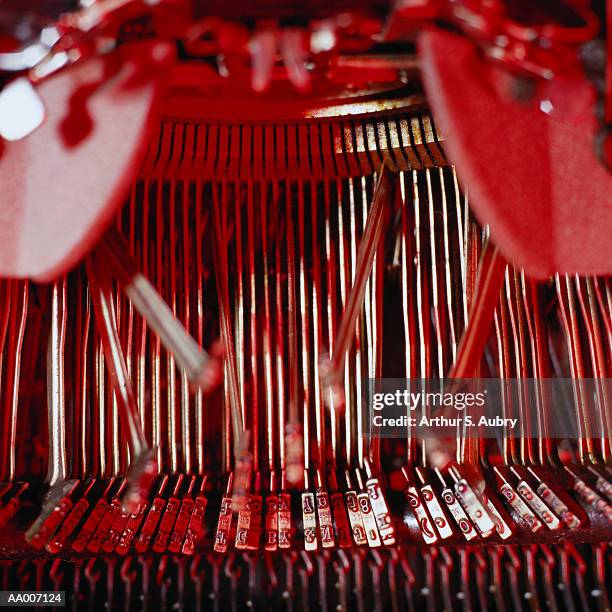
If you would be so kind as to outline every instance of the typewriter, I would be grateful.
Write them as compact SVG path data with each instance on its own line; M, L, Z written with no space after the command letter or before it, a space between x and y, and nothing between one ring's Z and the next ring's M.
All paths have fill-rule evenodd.
M612 85L608 30L612 7L578 0L559 3L494 0L235 0L98 0L30 2L3 0L0 11L0 585L20 605L70 607L74 610L610 610L612 522L612 190Z

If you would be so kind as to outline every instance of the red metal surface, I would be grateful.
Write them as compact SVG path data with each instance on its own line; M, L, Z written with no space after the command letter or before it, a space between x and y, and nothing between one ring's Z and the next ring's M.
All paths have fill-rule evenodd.
M532 275L543 278L555 272L587 274L610 274L612 270L612 243L609 238L612 227L612 177L599 162L593 148L597 126L594 112L589 109L570 119L550 117L538 109L508 98L503 99L492 85L501 81L495 69L482 60L473 44L457 35L435 30L422 33L419 44L426 90L436 119L446 140L446 148L460 175L470 186L474 211L481 223L490 225L492 237L506 258ZM577 83L568 93L579 91L581 84Z
M0 209L0 275L10 277L29 277L46 281L76 264L104 230L122 203L145 149L153 109L164 67L172 56L170 49L164 45L139 44L123 47L117 55L85 61L40 84L38 91L46 106L47 116L43 125L27 138L17 142L2 142L0 152L0 183L2 187L2 205Z

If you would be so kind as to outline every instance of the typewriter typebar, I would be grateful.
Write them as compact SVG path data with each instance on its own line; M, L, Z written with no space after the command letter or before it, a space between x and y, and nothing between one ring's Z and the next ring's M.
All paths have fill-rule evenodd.
M276 0L257 2L95 0L66 6L0 7L1 29L12 29L12 48L0 51L0 115L19 86L31 120L13 129L0 117L0 167L32 149L61 127L78 130L90 110L92 155L62 141L62 163L50 162L50 201L60 221L52 230L36 227L33 207L20 218L1 210L14 233L0 264L15 272L0 278L0 579L2 591L63 591L72 610L408 610L610 610L612 523L612 285L604 264L598 274L574 273L562 266L549 275L531 274L537 253L522 268L480 203L484 186L466 184L424 74L425 52L415 46L418 32L443 27L472 42L483 62L501 73L523 101L548 78L571 78L589 71L573 61L572 45L593 44L585 65L594 71L606 40L598 31L597 7L574 1L553 17L517 2L331 2ZM103 75L86 92L61 99L61 114L45 88L91 65L102 61ZM141 96L145 118L124 133L107 125L124 96ZM94 200L100 211L73 220L54 198L59 180L70 202ZM79 173L90 169L108 196L84 191ZM49 261L19 259L35 235ZM485 397L487 402L437 407L429 399ZM476 154L489 146L476 129L470 137ZM581 248L568 227L562 239L579 254ZM513 190L513 167L497 176ZM607 88L601 85L599 108L605 114ZM610 217L603 215L600 230L610 236ZM117 146L125 172L110 160ZM111 68L119 49L122 69ZM591 167L571 167L585 177ZM599 259L589 251L589 271Z

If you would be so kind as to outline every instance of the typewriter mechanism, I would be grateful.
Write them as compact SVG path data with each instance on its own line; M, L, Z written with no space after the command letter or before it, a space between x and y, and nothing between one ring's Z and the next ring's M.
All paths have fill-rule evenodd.
M612 91L612 3L487 0L209 0L0 0L0 587L8 593L63 593L63 599L19 601L78 610L610 610L612 518Z

